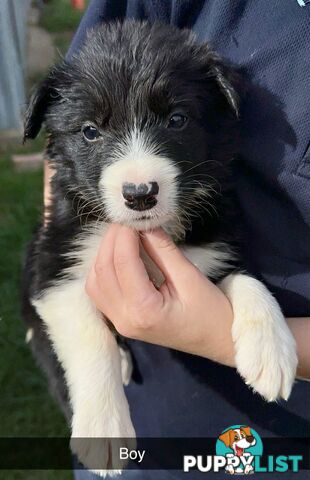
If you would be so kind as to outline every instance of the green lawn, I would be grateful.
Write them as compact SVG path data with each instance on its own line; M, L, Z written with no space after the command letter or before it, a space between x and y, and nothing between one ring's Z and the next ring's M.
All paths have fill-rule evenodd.
M31 172L23 172L17 173L14 169L10 159L12 151L0 152L0 249L1 253L0 272L0 427L0 436L67 436L68 433L64 419L58 408L48 394L46 382L34 361L28 347L25 343L25 330L20 313L20 276L25 247L30 238L40 216L42 201L42 170ZM68 480L72 478L70 472L0 472L0 479L11 480L15 479L30 480ZM42 139L34 144L24 148L20 147L14 149L14 153L19 150L24 152L34 149L38 152L42 146Z
M74 31L77 27L81 19L83 12L76 10L72 8L70 0L49 0L51 1L44 6L40 23L43 28L52 33L68 31ZM86 5L89 2L85 2Z
M54 401L48 393L46 381L37 366L25 341L26 330L20 315L20 285L21 269L26 245L29 241L40 217L42 204L42 170L36 171L16 172L11 161L12 153L38 152L42 150L44 142L42 138L34 142L30 142L24 147L20 144L4 149L0 147L0 249L1 253L0 270L0 436L43 436L69 436L64 418ZM59 52L64 55L70 43L72 36L80 21L82 13L71 9L70 0L52 0L43 7L40 25L53 34L54 43ZM0 471L0 480L72 480L72 473L68 471ZM33 84L34 79L28 80L29 87Z

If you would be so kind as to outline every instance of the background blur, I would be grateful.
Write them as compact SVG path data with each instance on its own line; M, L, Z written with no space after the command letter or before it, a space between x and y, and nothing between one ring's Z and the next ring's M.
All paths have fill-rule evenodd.
M64 55L80 20L87 2L82 0L0 0L0 249L1 253L0 272L0 437L11 436L63 436L68 435L63 417L48 393L45 380L35 363L25 341L25 330L20 313L20 274L26 244L30 239L41 214L42 206L42 173L44 138L44 132L34 141L22 146L22 116L29 93L37 81L44 76L50 65ZM71 472L16 471L0 471L0 479L45 480L68 480L72 478Z

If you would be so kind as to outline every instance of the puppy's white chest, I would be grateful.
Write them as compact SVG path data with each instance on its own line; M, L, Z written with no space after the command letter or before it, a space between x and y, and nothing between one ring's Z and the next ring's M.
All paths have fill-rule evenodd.
M186 257L207 277L215 277L219 276L226 271L230 261L234 258L234 254L230 250L228 244L218 242L197 246L190 246L184 245L180 247ZM103 224L99 227L86 231L73 243L73 249L68 255L74 262L72 266L67 269L67 273L76 277L86 277L98 253L99 247L107 228L107 224ZM162 273L145 251L141 243L140 248L140 254L150 278L157 288L164 282L164 277Z

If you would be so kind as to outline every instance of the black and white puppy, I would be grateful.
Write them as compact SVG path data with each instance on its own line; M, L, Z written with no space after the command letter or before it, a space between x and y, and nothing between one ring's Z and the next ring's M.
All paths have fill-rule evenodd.
M28 336L56 391L63 370L68 388L72 414L72 437L134 437L135 434L122 384L120 352L115 336L85 293L85 281L108 223L119 222L141 231L161 226L170 234L193 263L222 289L231 302L234 311L233 336L238 371L249 385L268 400L289 396L295 375L297 362L294 341L276 301L261 282L241 272L233 250L236 244L237 214L234 204L229 164L237 152L238 108L237 77L207 45L197 45L193 33L168 26L128 21L100 26L90 33L81 51L69 61L54 67L38 88L30 103L25 124L25 138L35 138L44 122L49 136L47 156L55 172L52 182L52 204L47 222L39 228L30 248L25 271L25 313L31 329ZM90 464L89 451L84 442L78 454L85 464ZM110 464L114 446L105 443L106 464ZM55 364L45 331L60 364Z

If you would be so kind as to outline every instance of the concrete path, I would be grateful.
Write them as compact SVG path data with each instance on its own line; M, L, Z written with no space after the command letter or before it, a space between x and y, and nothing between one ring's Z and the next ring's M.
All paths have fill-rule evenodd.
M54 62L56 58L56 51L51 34L38 26L39 18L40 13L38 9L32 7L29 11L28 22L27 38L26 61L26 70L28 78L35 78L41 74L44 74Z

